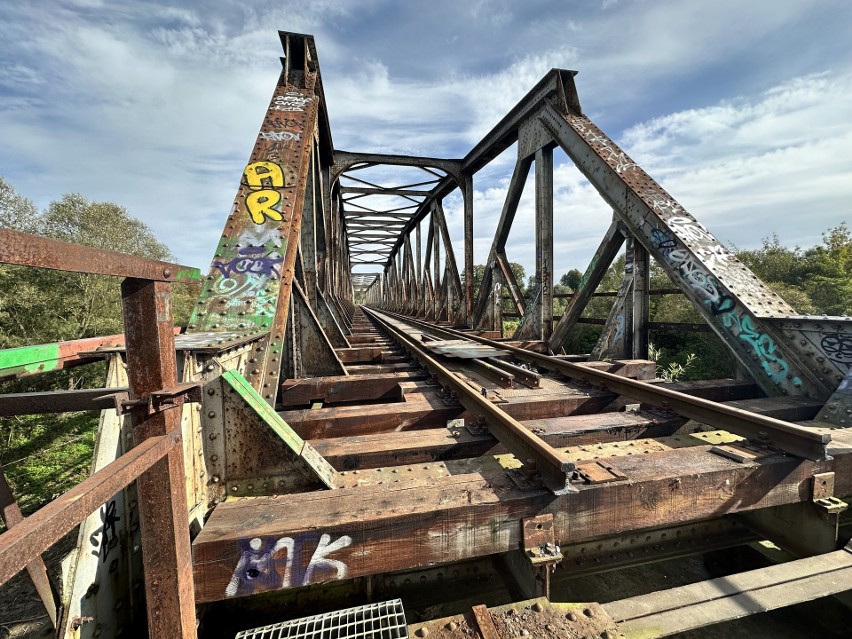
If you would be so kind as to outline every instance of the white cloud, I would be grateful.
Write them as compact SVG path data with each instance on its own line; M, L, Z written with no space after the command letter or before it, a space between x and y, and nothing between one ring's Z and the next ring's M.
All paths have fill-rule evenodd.
M218 0L189 8L166 2L99 2L79 0L34 8L24 2L0 6L0 173L41 205L67 191L119 202L155 229L183 262L206 266L231 204L238 179L278 75L280 48L275 28L315 34L335 143L339 149L461 157L552 67L578 68L580 97L588 113L678 199L723 239L745 244L778 229L784 241L808 243L795 216L806 209L812 236L843 216L849 196L849 124L842 111L850 101L848 48L828 36L831 26L849 21L851 4L828 0L821 8L798 2L605 2L580 8L559 2L535 2L434 0L427 8L383 0L288 2L258 5ZM561 165L556 170L557 272L586 264L610 220L606 205L576 171ZM481 263L488 252L514 159L509 151L476 175L476 258ZM530 183L510 239L509 258L532 267ZM447 201L447 215L459 259L462 255L460 200Z

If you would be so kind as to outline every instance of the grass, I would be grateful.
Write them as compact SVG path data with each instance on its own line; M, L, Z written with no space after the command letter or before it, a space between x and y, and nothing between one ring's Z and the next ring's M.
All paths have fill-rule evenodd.
M98 422L98 412L84 412L13 417L0 419L0 466L22 511L26 514L31 513L88 477L91 467Z

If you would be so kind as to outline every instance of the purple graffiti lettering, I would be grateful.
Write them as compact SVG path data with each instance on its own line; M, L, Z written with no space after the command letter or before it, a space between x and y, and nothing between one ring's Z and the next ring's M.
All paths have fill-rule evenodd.
M214 262L214 264L226 278L232 278L234 274L253 274L273 278L279 275L277 268L278 256L271 253L265 256L263 255L266 250L265 246L249 246L238 250L237 256L226 262Z

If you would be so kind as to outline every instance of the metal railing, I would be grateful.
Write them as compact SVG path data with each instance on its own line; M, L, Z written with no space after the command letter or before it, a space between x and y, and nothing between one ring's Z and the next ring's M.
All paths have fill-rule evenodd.
M8 490L3 510L8 528L0 537L0 586L26 567L36 583L45 566L40 555L117 493L136 480L137 484L149 636L153 638L197 637L180 419L181 405L190 389L178 384L171 304L171 282L199 281L199 270L160 261L62 242L0 228L0 263L47 268L56 270L123 277L121 288L125 342L129 382L133 448L30 516L23 517ZM164 393L172 399L168 402L151 401ZM52 619L56 613L45 600ZM48 597L40 588L43 601Z

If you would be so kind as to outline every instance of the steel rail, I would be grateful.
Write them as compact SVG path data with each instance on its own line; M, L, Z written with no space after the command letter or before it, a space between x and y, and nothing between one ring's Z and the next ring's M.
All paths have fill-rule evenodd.
M630 379L594 369L478 336L435 325L405 316L387 313L408 322L457 339L465 339L509 351L519 359L584 382L592 383L604 389L653 406L673 410L687 418L712 425L803 458L814 460L831 459L826 448L832 437L829 433L813 430L784 421L643 382Z
M577 491L569 482L570 473L576 466L564 457L561 453L492 403L459 378L455 373L438 361L401 330L381 316L385 314L364 307L365 312L376 321L402 345L406 348L415 359L444 385L449 387L456 395L460 404L474 415L484 419L493 435L522 462L533 461L546 486L556 494L560 494Z

